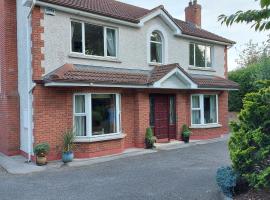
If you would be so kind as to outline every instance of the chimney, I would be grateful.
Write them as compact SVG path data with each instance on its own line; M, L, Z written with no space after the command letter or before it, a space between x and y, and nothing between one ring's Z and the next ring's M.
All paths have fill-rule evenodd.
M189 3L188 7L185 8L185 18L186 22L190 23L196 26L197 27L201 28L201 9L202 9L201 5L197 3L197 0L193 0L193 1L191 0Z

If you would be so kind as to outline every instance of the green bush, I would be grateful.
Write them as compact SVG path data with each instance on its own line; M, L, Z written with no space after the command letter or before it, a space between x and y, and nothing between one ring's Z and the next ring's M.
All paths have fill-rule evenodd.
M153 135L153 132L151 128L147 128L146 131L145 140L145 144L147 149L151 149L154 148L155 139Z
M40 156L44 156L49 152L50 148L49 144L47 143L39 143L41 144L38 144L34 147L34 151L35 155Z
M185 123L182 127L182 137L189 138L191 134L191 132L187 125Z
M243 105L243 99L247 93L254 92L257 90L256 83L256 81L263 80L270 80L270 57L263 57L259 59L254 63L251 63L244 67L237 69L233 71L229 72L228 77L231 80L237 82L240 86L240 87L239 91L230 91L229 94L229 110L232 111L238 112L242 109Z
M234 188L236 187L237 183L237 175L231 167L222 167L217 170L216 179L218 185L224 194L225 195L228 197L232 198L234 194Z
M270 188L270 81L265 81L264 84L260 83L261 88L263 86L259 91L247 94L243 101L243 108L239 115L239 122L232 122L231 125L232 131L233 133L230 139L229 144L230 155L233 163L233 167L242 177L246 179L250 186L258 188Z

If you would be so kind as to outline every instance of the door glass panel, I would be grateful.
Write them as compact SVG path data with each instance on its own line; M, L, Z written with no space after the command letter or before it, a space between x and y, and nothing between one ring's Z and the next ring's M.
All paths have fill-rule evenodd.
M174 124L175 124L176 120L176 115L175 102L175 98L172 96L170 96L169 101L169 108L170 108L169 110L170 118L169 120L171 125Z

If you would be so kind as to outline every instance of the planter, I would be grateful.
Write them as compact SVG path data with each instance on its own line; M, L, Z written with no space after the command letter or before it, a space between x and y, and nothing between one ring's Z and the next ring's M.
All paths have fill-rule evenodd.
M182 135L182 139L185 143L189 143L190 138L188 137L183 137Z
M47 157L45 156L36 156L36 163L38 166L42 166L47 164Z
M72 152L63 152L62 155L62 161L65 163L72 162L74 158L74 153Z
M147 138L145 141L146 149L153 149L154 147L154 142L153 141L149 141Z

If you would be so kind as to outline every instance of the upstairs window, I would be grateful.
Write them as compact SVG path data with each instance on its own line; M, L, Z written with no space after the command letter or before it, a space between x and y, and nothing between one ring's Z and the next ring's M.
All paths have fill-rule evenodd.
M157 32L155 31L151 34L150 45L150 51L151 59L150 57L152 63L163 63L163 43L161 35Z
M80 53L89 56L114 57L117 57L117 33L116 29L112 28L94 25L86 23L72 21L71 24L71 48L72 52L76 53Z
M211 46L198 44L192 43L190 43L190 52L189 63L191 66L200 67L212 67L212 50Z

